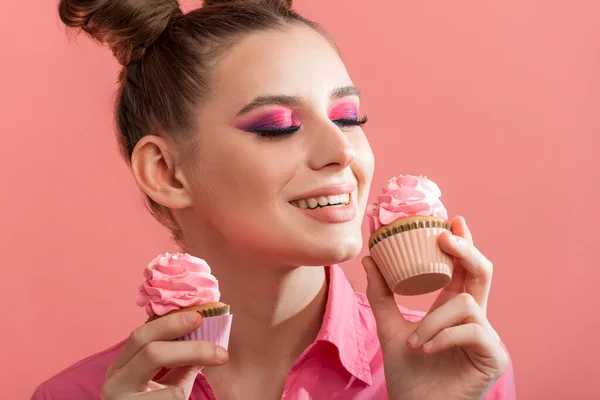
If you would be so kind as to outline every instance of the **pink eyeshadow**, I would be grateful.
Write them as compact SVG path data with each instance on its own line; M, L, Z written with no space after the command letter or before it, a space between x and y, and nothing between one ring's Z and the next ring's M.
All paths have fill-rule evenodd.
M358 112L356 104L346 101L348 102L342 102L337 104L333 106L329 112L329 118L332 120L346 119L355 120L358 118Z
M292 110L287 108L278 108L267 110L254 115L251 117L239 123L236 123L236 128L247 131L251 131L265 129L273 129L290 127L298 124L297 118L294 118Z

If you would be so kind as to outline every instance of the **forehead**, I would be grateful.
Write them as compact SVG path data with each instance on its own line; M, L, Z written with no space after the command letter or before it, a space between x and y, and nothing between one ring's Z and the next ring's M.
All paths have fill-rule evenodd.
M232 47L219 63L215 77L215 101L228 104L233 109L238 110L256 97L268 95L290 95L303 97L310 101L323 101L328 99L331 90L353 84L340 57L330 42L319 33L307 26L291 26L279 30L263 31L249 35Z

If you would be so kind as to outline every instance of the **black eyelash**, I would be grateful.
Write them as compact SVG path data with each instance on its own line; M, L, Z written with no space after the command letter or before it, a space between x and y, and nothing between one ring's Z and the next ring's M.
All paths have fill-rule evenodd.
M261 137L273 138L278 137L288 136L296 132L300 129L300 125L296 126L293 126L281 128L264 130L255 129L252 132ZM332 121L339 127L344 127L361 126L367 123L368 119L367 114L363 118L359 119L339 119Z
M361 126L367 123L368 119L367 115L366 114L363 118L359 119L338 119L331 122L333 122L340 127L341 127Z
M256 129L252 131L257 135L261 137L269 137L271 138L276 137L287 136L297 132L300 128L299 124L298 126L293 126L281 128L264 130Z

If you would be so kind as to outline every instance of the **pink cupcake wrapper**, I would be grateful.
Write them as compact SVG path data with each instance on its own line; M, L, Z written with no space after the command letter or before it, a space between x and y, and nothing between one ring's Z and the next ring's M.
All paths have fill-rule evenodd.
M394 288L401 281L414 276L427 273L440 273L452 276L453 262L452 257L442 251L438 244L438 236L447 229L436 227L415 229L395 234L377 243L371 248L370 253L383 275L390 288Z
M184 336L177 339L178 340L201 340L210 342L227 349L228 347L230 332L232 321L232 314L203 318L200 327L194 331Z

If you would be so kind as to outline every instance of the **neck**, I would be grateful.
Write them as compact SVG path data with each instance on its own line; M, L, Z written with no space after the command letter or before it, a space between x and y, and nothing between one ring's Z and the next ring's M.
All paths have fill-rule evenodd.
M229 346L230 358L228 368L245 368L249 365L271 365L278 368L291 368L294 362L315 339L320 329L327 301L328 288L324 267L304 267L288 268L260 265L260 261L250 262L248 256L236 261L230 252L198 252L207 255L206 259L218 279L222 300L231 306L231 311L234 316ZM193 255L195 249L189 249Z

